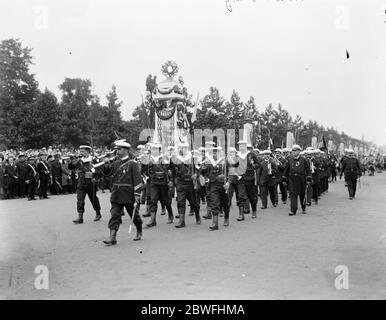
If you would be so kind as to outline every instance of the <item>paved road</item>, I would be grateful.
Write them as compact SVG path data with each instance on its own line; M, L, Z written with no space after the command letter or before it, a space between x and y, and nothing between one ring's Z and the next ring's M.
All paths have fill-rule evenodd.
M75 216L75 195L53 196L49 200L29 202L22 200L0 201L0 298L11 299L229 299L386 299L386 184L386 172L372 177L364 177L356 199L350 202L342 180L330 185L330 191L322 197L319 205L310 207L307 215L288 216L288 204L258 212L258 219L252 220L250 215L242 222L236 222L237 208L232 209L230 227L213 232L208 231L209 221L204 221L202 225L195 225L193 217L187 217L187 228L178 229L166 224L166 216L158 216L158 227L144 231L143 241L137 242L130 241L135 234L128 234L128 219L127 214L118 236L118 245L106 248L101 241L108 235L107 224L109 213L109 194L99 194L103 210L103 220L96 223L92 221L94 214L87 199L86 205L85 224L73 225L71 221ZM49 273L49 290L35 290L35 268L38 264L47 266ZM336 290L334 283L337 276L334 272L337 265L347 266L349 273L349 290Z

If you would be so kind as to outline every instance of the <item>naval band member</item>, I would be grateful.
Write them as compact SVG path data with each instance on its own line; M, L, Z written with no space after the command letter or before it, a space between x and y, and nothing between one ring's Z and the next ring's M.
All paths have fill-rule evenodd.
M137 162L130 159L130 144L124 140L120 140L115 143L119 159L110 164L106 164L101 168L105 174L112 176L112 185L110 201L111 203L111 217L108 224L108 228L110 229L110 239L102 241L107 245L115 245L117 242L116 238L119 227L122 222L122 212L125 207L137 230L137 233L133 241L141 240L142 234L142 220L139 214L139 210L134 210L134 204L139 207L142 188L142 179L140 170Z

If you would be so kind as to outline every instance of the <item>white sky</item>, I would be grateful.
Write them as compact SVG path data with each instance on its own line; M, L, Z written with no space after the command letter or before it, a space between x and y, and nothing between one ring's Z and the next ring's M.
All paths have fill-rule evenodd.
M261 112L270 102L275 106L280 102L294 117L297 113L306 121L312 119L328 127L332 126L360 140L362 135L378 144L386 145L386 89L386 0L282 0L250 0L230 1L233 11L228 11L224 0L168 0L108 0L45 0L0 0L0 40L15 37L34 49L35 64L33 71L42 88L47 87L60 97L58 86L67 77L88 78L94 83L94 92L103 99L114 83L123 103L122 114L125 119L130 118L134 107L139 104L145 89L145 80L148 74L154 74L162 80L161 65L168 59L176 61L189 91L195 97L199 91L202 98L208 91L210 86L216 86L225 98L229 98L233 89L237 90L245 101L253 94ZM346 59L346 48L351 58Z

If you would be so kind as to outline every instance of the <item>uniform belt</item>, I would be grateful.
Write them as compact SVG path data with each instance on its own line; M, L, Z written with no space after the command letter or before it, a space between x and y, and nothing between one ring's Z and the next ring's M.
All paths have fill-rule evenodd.
M125 186L129 187L133 187L133 184L125 184L113 183L113 186L117 186L120 187L123 186L121 187Z

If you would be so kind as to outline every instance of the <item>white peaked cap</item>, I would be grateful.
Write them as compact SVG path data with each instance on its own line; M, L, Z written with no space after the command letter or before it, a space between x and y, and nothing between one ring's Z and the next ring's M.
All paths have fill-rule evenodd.
M123 140L120 140L115 142L115 146L118 148L130 148L131 146L127 141Z

